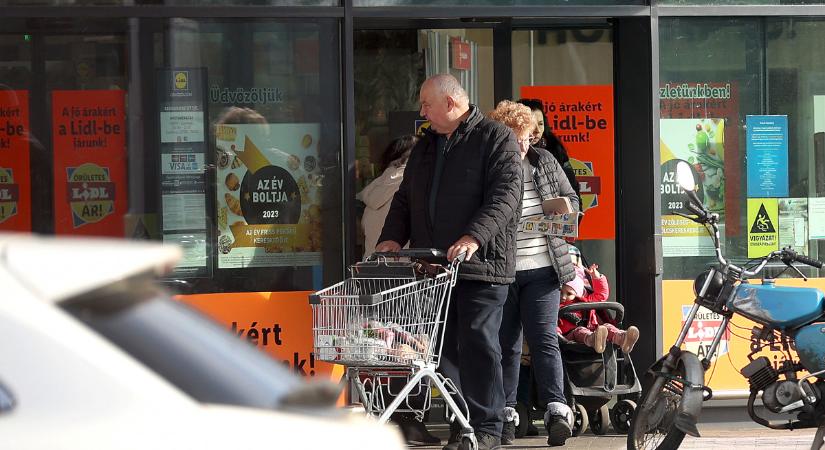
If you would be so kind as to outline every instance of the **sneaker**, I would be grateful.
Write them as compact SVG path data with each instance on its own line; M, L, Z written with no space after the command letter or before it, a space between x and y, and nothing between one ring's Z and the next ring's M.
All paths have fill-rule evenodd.
M519 423L519 416L515 409L511 407L505 407L504 412L504 419L501 440L501 445L512 445L515 440L515 430Z
M548 434L547 444L550 446L561 446L565 445L566 440L572 436L573 416L572 410L564 403L552 402L548 404L544 419L545 427Z
M591 332L585 339L585 344L590 347L594 349L595 352L600 354L603 353L606 347L608 333L608 329L604 325L599 325L596 329Z
M512 445L515 440L515 433L516 425L514 421L507 421L503 423L501 441L501 445Z
M499 449L501 446L501 439L497 436L480 431L475 433L478 444L478 450L490 450Z
M537 436L538 436L539 432L538 428L531 421L527 426L526 436L532 437Z
M628 354L631 352L639 338L639 332L638 328L634 326L629 326L627 330L621 333L623 335L621 341L622 342L614 342L619 345L623 354ZM618 334L614 337L618 337Z

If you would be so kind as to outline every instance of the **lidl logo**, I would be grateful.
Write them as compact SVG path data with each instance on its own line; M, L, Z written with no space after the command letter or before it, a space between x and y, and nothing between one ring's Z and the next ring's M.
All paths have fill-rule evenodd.
M188 71L175 71L174 74L174 85L176 90L184 90L188 89L188 85L189 81Z

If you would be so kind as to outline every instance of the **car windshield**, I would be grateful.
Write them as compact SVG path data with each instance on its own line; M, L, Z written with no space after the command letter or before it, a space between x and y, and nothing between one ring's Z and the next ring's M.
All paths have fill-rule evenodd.
M221 326L185 305L174 301L147 283L101 294L84 296L62 304L66 310L196 400L205 403L226 404L262 408L277 408L285 396L302 385L303 381L279 363L245 341L238 339Z

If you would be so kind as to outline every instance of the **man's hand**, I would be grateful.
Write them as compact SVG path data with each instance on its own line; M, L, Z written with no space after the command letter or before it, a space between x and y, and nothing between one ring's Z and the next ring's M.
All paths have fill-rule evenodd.
M478 250L479 244L477 240L471 236L467 235L464 235L455 242L447 251L447 257L450 262L463 252L466 252L465 261L470 259L473 254Z
M401 249L401 245L395 241L387 240L377 244L375 250L377 252L399 252Z

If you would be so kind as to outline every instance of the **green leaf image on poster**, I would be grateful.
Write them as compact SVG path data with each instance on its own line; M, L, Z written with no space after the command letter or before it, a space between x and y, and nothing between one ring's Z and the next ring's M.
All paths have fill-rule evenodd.
M663 251L664 257L701 256L710 256L714 254L713 242L702 226L674 213L690 214L685 207L686 197L675 179L675 167L680 160L690 164L697 186L696 194L707 209L720 215L720 230L724 235L725 197L725 180L724 165L725 143L725 120L716 118L662 119L660 123L661 192Z

